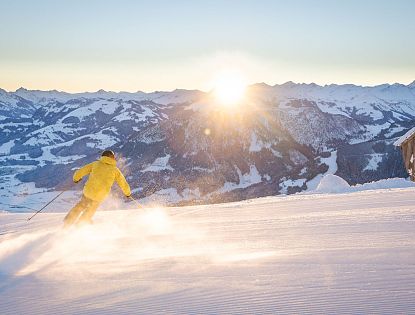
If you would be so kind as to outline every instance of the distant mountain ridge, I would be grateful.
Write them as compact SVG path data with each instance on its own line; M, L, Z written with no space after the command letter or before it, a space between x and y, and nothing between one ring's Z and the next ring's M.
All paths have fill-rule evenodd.
M415 81L410 84L388 84L366 87L349 84L337 85L298 84L291 82L272 86L262 83L248 86L246 98L240 107L231 110L218 107L212 93L179 89L169 92L108 92L103 90L74 94L56 91L32 91L21 88L12 93L0 89L0 150L2 195L18 193L20 182L34 182L36 186L52 189L58 186L79 166L95 159L101 150L111 147L124 157L119 161L134 189L134 194L140 198L156 198L168 204L203 203L235 200L284 193L292 193L311 188L320 175L332 170L352 184L390 177L406 177L399 152L392 144L393 140L415 125Z

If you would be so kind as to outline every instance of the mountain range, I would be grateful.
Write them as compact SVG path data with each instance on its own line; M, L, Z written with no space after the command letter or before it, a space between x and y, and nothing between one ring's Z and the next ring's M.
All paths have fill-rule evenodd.
M272 86L262 83L248 86L244 100L236 107L226 107L219 105L212 92L179 89L169 92L110 92L102 90L92 93L74 93L19 89L14 92L0 91L0 196L29 193L22 190L22 183L33 183L33 189L55 190L67 187L70 183L73 170L98 158L102 150L110 148L117 152L119 165L133 188L134 196L143 199L148 198L175 205L222 202L279 194L290 194L315 188L316 182L324 174L330 172L342 177L351 185L392 177L407 177L399 149L393 146L393 141L415 125L415 81L410 84L384 84L376 86L298 84L291 82Z

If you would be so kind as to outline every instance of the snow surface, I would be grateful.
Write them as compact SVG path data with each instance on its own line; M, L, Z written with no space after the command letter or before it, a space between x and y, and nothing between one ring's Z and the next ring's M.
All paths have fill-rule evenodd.
M271 146L271 143L264 143L260 140L258 138L255 132L253 131L251 134L251 140L249 150L249 152L260 152L263 148L267 148L268 150Z
M326 158L321 158L321 162L329 166L329 168L325 174L320 174L315 177L311 180L306 183L307 185L307 191L312 191L316 190L317 187L322 179L325 175L332 174L336 173L338 168L337 161L337 150L333 151L332 151L330 156Z
M158 204L173 204L192 199L200 199L201 195L199 189L197 188L193 190L187 188L183 190L183 191L179 193L176 188L169 188L167 189L163 189L159 190L147 197L140 199L140 203L145 205L157 203Z
M318 185L316 190L319 192L326 193L335 193L346 192L350 189L350 185L342 178L338 176L332 174L328 174L323 177Z
M379 153L373 153L375 154L365 155L370 158L369 159L368 163L363 170L363 171L370 170L376 171L378 168L379 163L381 163L385 154Z
M10 149L14 146L15 142L14 140L9 140L11 141L6 142L1 145L0 146L0 155L9 155L10 153Z
M291 187L301 187L306 181L305 177L300 179L292 180L293 179L284 180L281 184L281 191L279 191L283 194L287 194L288 188Z
M255 165L251 165L250 168L250 172L248 173L242 174L240 170L237 167L237 171L239 179L239 183L227 182L225 182L223 187L217 191L221 193L226 192L241 188L245 188L257 183L260 183L262 180L261 176L258 171Z
M302 195L263 198L227 204L178 208L151 208L140 210L97 212L94 225L65 231L60 229L64 213L42 213L27 223L27 214L0 213L0 266L1 314L266 314L410 314L415 312L415 213L414 204L415 188L407 188L342 194Z
M395 178L387 179L351 186L342 178L338 176L331 174L326 174L321 180L317 187L315 192L324 193L342 193L363 191L367 190L384 189L415 187L415 183L411 181L405 179L399 178Z
M142 171L143 172L149 172L149 171L153 172L157 172L163 170L174 170L169 164L170 154L166 155L167 156L157 158L153 163Z

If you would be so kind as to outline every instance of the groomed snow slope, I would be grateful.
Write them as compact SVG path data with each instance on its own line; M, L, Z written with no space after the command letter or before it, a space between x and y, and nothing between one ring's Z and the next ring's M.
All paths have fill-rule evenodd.
M0 213L1 232L6 233L0 236L0 314L257 314L296 313L335 314L415 314L415 188L406 188L337 194L328 194L265 198L236 203L195 207L125 211L99 212L94 225L66 231L60 229L63 213L41 214L28 223L24 221L28 215Z

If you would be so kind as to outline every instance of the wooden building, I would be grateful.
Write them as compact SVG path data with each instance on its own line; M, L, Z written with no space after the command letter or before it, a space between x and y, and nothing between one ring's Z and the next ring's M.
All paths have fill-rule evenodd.
M404 163L406 169L409 174L412 181L415 181L415 127L414 127L397 140L394 144L395 146L399 146L401 149L403 159Z

